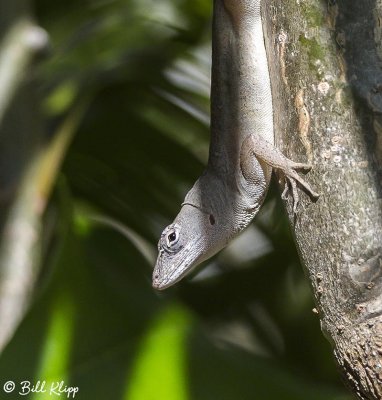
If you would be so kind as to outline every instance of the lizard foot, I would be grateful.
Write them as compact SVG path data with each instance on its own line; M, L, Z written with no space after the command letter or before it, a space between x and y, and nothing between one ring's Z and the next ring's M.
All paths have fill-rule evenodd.
M284 175L285 183L284 189L281 196L283 200L286 200L288 196L288 192L291 190L293 201L293 212L296 213L299 200L299 196L297 188L297 183L308 194L312 201L317 201L319 194L314 191L311 187L296 171L301 171L302 173L306 173L310 171L312 167L310 164L301 163L297 163L289 159L280 152L281 156L279 161L280 161L277 166L273 166L273 168L277 169Z
M250 135L243 141L243 147L248 146L256 157L273 168L280 171L285 178L285 187L282 196L283 200L287 198L287 194L290 186L293 199L293 211L296 212L299 199L297 188L297 184L308 194L312 201L316 201L319 197L319 194L314 191L311 187L297 172L298 171L305 173L309 172L311 168L310 164L294 162L285 156L272 144L268 142L259 135Z
M296 213L299 200L299 196L297 188L297 181L300 185L313 201L315 201L319 198L319 194L314 191L307 182L300 177L297 173L295 169L287 169L285 170L280 167L280 171L284 174L285 184L281 197L284 200L286 200L288 196L288 193L291 189L293 201L293 212Z

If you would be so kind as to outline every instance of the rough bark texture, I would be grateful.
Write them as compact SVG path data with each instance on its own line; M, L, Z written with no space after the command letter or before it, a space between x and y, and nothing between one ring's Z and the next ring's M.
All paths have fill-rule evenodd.
M382 399L382 203L381 199L382 125L382 88L381 1L366 0L361 2L345 0L330 3L313 0L295 1L273 0L264 12L267 18L267 46L270 59L275 113L276 139L279 148L289 157L297 161L311 161L314 168L306 178L321 195L317 203L311 204L307 196L302 195L297 215L293 215L289 201L287 209L301 258L312 287L323 332L333 346L334 354L347 383L360 399Z

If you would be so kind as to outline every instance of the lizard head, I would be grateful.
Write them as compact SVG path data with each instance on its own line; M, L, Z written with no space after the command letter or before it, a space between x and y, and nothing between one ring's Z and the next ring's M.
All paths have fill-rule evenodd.
M190 204L183 204L182 208L174 222L165 228L162 233L158 245L159 252L153 274L153 287L160 290L167 288L177 282L196 266L217 252L220 248L216 248L216 241L212 240L216 232L215 217L212 215Z

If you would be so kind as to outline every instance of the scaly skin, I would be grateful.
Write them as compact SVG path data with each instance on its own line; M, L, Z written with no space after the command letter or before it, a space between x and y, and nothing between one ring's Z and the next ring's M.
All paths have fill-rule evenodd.
M153 275L153 288L165 289L179 280L201 262L211 257L224 247L251 222L263 203L270 181L272 167L281 170L291 185L296 207L298 199L296 181L314 198L319 197L296 172L297 169L310 170L310 165L295 163L287 159L281 152L274 148L273 114L271 88L260 13L260 0L214 0L212 81L211 94L211 138L209 158L207 168L186 196L179 213L172 224L163 231L158 245L159 253Z

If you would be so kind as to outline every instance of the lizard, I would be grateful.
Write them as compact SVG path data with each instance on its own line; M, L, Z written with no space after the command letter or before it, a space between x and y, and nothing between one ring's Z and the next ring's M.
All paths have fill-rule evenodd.
M269 187L272 169L279 170L285 179L285 188L281 196L285 199L289 191L293 197L293 211L296 212L298 201L297 183L315 201L319 196L296 171L308 172L311 168L310 164L294 162L283 155L274 145L273 109L270 77L264 39L261 12L261 2L266 0L213 0L211 104L211 135L208 162L205 169L185 198L180 211L173 222L162 231L158 246L159 252L153 274L152 284L155 289L162 290L176 283L195 267L221 250L249 224L260 209Z

